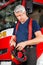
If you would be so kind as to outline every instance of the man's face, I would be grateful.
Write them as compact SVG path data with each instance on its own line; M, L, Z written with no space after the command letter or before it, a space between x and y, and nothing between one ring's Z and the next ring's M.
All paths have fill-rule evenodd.
M24 12L19 12L15 13L15 15L20 22L24 22L25 20L26 13Z

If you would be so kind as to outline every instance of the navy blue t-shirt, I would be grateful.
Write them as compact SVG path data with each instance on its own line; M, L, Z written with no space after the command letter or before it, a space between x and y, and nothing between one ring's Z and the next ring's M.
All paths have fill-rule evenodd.
M24 23L23 24L21 23L19 24L18 29L16 33L16 41L17 43L22 42L28 40L28 26L30 19L29 19ZM38 23L34 20L32 22L32 39L35 38L35 33L34 35L35 32L40 30L40 27ZM15 29L14 27L13 36L15 33Z

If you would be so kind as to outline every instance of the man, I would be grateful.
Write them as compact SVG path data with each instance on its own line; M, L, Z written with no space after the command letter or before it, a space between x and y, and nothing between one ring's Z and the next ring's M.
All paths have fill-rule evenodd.
M28 58L26 62L22 63L22 65L36 65L36 46L39 42L43 41L42 36L40 29L40 27L34 19L32 22L32 39L30 40L28 40L28 25L30 21L30 18L26 15L26 11L24 7L25 6L20 5L16 6L16 8L14 9L14 13L17 18L18 19L20 23L17 31L15 35L15 27L14 30L13 35L10 42L12 47L13 44L15 48L15 45L16 47L16 49L20 51L27 46L28 46L27 53L28 51ZM15 39L16 37L16 41L14 41ZM16 44L17 44L18 45L16 45Z

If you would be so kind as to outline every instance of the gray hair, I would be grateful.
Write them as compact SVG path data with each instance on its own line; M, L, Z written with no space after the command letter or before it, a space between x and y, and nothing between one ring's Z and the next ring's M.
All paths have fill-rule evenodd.
M24 12L25 11L25 7L22 5L17 5L15 9L14 8L14 13L20 12Z

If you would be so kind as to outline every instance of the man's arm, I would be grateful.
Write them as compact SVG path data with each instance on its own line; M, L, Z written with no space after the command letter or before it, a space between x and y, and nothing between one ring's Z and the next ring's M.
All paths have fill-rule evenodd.
M10 46L16 46L16 36L14 35L12 35L10 42Z
M18 49L16 50L21 50L26 46L31 45L35 45L41 43L39 42L43 42L43 36L41 32L42 31L37 31L36 33L35 31L35 36L37 36L33 39L22 42L18 43L16 47Z
M42 31L37 31L36 33L35 31L35 36L37 36L33 39L26 42L28 43L25 44L30 45L35 45L41 43L39 42L43 42L43 36L41 32Z

